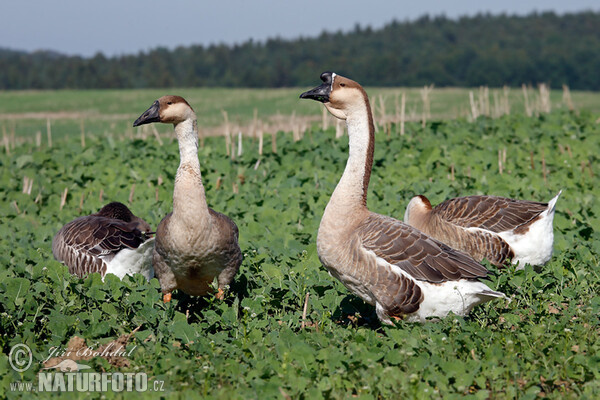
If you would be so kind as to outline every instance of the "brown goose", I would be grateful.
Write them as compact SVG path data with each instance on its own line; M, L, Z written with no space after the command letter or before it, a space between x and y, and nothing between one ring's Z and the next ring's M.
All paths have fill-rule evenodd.
M104 276L110 272L122 279L126 274L142 273L148 281L154 276L151 261L151 257L154 239L148 236L151 232L150 226L142 219L134 215L123 203L113 202L106 205L97 213L77 218L63 226L53 238L52 249L55 258L69 267L69 272L80 277L96 272Z
M466 252L479 261L485 259L497 266L502 266L511 261L521 269L527 264L542 265L551 259L553 248L553 221L556 203L561 191L548 203L525 201L493 196L470 196L446 200L434 208L425 196L416 196L409 202L403 220L410 225L456 249Z
M179 145L180 161L175 180L173 199L173 212L167 215L160 223L157 229L153 258L155 273L160 282L164 301L170 301L172 291L177 288L190 295L201 296L211 292L210 285L216 276L218 283L217 298L222 298L225 286L229 284L239 269L242 259L242 254L238 244L238 228L230 218L208 207L203 186L198 155L198 138L196 114L184 98L177 96L164 96L159 99L134 122L133 126L157 122L173 124Z
M349 138L349 157L343 174L326 208L319 227L317 245L319 257L324 266L352 292L376 307L377 316L383 322L391 325L391 318L407 317L408 321L425 321L427 317L444 317L450 312L465 316L475 305L505 295L492 290L478 279L488 276L487 269L465 254L455 250L400 221L369 211L366 204L368 187L373 160L374 142L374 128L370 105L367 94L357 82L330 72L321 74L322 85L299 96L320 101L336 117L346 121Z

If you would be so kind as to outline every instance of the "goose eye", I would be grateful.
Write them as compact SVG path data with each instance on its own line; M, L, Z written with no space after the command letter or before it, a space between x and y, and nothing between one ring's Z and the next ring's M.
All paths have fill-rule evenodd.
M169 105L174 104L170 101L166 103Z
M340 83L341 88L342 87L345 87L347 85L344 83Z

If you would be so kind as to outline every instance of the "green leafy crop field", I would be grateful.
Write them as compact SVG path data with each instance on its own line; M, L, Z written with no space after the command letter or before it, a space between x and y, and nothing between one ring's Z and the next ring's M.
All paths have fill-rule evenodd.
M287 132L277 136L277 153L271 153L270 136L265 139L265 154L258 156L256 140L244 137L243 154L233 160L226 155L223 137L207 138L199 153L209 204L232 217L239 226L244 262L224 301L193 298L176 291L170 304L162 304L157 279L147 283L140 275L120 281L109 275L103 283L98 275L79 280L52 258L51 239L62 225L80 215L92 213L109 201L123 201L154 227L171 208L174 175L179 161L176 141L114 139L100 134L89 136L84 148L78 136L65 136L50 148L26 143L0 155L0 215L2 230L0 247L0 397L16 398L23 395L12 386L16 382L38 382L38 374L53 348L64 348L77 336L93 349L123 337L129 354L121 364L99 356L82 362L97 372L143 372L164 391L139 393L142 397L239 399L447 398L600 398L600 230L600 176L600 127L597 113L557 111L535 117L512 115L494 119L481 117L470 123L464 119L407 124L404 137L393 125L389 137L382 131L376 134L375 160L368 201L370 210L401 218L408 200L415 194L426 194L434 204L457 195L489 194L548 202L562 188L555 219L555 253L545 267L496 270L488 285L507 294L511 300L487 302L465 318L453 317L425 324L400 322L396 327L380 326L374 311L327 274L317 258L315 240L320 217L343 170L347 154L347 137L335 139L334 129L310 128L298 142ZM22 373L10 367L9 350L22 342L32 350L33 365ZM62 398L97 397L98 393L66 392ZM105 398L122 397L123 393L103 392Z

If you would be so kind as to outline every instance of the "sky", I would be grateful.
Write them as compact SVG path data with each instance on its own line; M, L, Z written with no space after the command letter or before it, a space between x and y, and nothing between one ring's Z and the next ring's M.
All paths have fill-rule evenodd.
M433 16L443 15L452 18L486 12L525 15L535 11L553 11L560 14L587 10L600 11L600 1L596 0L494 0L413 1L383 0L207 0L103 0L99 1L79 0L14 0L0 2L0 48L29 51L51 50L70 55L92 56L100 51L107 56L134 54L161 46L172 49L178 46L242 43L250 39L257 41L278 37L288 39L317 36L324 31L350 31L357 24L363 27L379 28L395 19L399 21L413 20L426 14Z

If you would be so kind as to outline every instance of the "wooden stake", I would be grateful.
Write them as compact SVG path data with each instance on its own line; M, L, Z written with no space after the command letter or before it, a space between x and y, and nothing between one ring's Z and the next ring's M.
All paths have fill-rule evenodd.
M52 140L51 123L49 117L47 120L47 133L48 147L51 148L52 148Z
M24 194L31 195L32 186L33 184L33 180L26 176L24 176L23 179L23 186L22 193Z
M275 155L277 152L277 145L276 140L277 134L278 133L275 132L271 133L272 140L271 145L272 143L272 151Z
M41 147L42 137L41 131L37 131L36 134L36 147Z
M422 127L424 128L426 125L427 118L430 117L430 102L429 95L433 88L433 84L429 86L425 85L421 91L421 96L423 104L422 117Z
M67 196L68 192L68 188L65 188L65 189L61 196L60 210L64 209L63 208L66 203Z
M17 213L18 214L22 213L21 212L18 206L16 201L14 201L11 203L15 209Z
M568 109L572 112L575 108L572 101L570 91L568 86L564 84L563 85L563 95L562 100L563 98L563 103L567 105Z
M504 99L503 103L504 109L504 114L506 115L510 115L509 93L510 88L508 86L504 85L503 89Z
M222 177L220 175L217 179L215 186L216 190L219 190L221 186L222 181Z
M238 157L242 156L243 151L242 144L242 133L240 130L238 133L238 148L237 155Z
M483 89L483 95L484 103L483 101L484 107L484 111L486 116L490 116L490 105L489 94L489 90L488 86L485 86Z
M322 113L322 130L325 131L327 130L328 126L328 113L327 109L323 106Z
M493 95L493 102L494 100L492 117L495 118L499 118L502 114L500 102L498 92L494 90Z
M530 161L531 169L534 170L535 170L534 163L534 155L533 151L530 151Z
M541 112L549 113L551 110L550 94L549 89L547 85L543 83L542 82L539 86L539 94L540 92L539 99L540 105L539 107Z
M385 100L383 96L383 95L380 94L379 97L379 102L380 120L380 124L381 126L385 126L386 122L386 113Z
M231 141L230 134L229 124L227 112L225 110L221 110L224 120L224 134L226 141L225 145L226 147L226 152L227 156L230 156Z
M304 329L306 325L306 317L308 304L310 292L307 292L305 298L305 302L304 302L302 318L301 329Z
M3 131L4 129L3 136L3 141L5 149L6 154L9 155L11 154L10 149L10 140L7 134L4 125L3 127Z
M400 135L403 136L405 132L405 114L406 98L406 94L403 90L401 100L401 105L400 112L401 110L400 117Z
M102 203L103 201L103 196L104 192L102 187L100 190L99 197L99 202Z
M136 185L137 184L133 183L131 188L128 200L130 204L132 204L135 190Z
M476 105L474 100L474 96L473 91L469 91L469 97L471 109L471 112L473 120L475 120L477 119L479 115L477 106Z
M503 173L502 153L500 149L498 151L498 160L499 174L502 175Z
M544 154L544 150L542 148L542 171L544 183L547 183L547 174L545 158Z
M84 121L82 118L80 121L81 139L81 144L82 148L85 148L86 146L85 134Z
M258 135L259 139L258 150L259 155L262 155L263 153L263 144L264 140L263 133L262 123L261 121L258 130Z
M524 102L526 115L530 117L533 115L532 110L529 103L528 92L527 88L525 84L522 84L522 89L524 97Z
M85 193L82 193L80 198L79 207L79 211L80 213L83 209L83 205L85 196Z
M252 135L251 133L252 138L256 138L258 125L257 110L257 108L254 108L253 113L253 114L252 133Z

